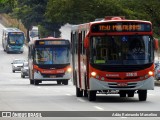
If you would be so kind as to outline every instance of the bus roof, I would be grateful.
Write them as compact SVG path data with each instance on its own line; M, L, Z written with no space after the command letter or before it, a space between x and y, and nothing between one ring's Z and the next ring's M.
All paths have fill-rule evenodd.
M96 19L96 21L94 21L87 23L77 25L73 25L71 29L71 31L78 31L79 29L83 30L84 28L84 30L89 29L89 27L95 24L103 23L110 22L138 22L152 24L150 21L138 20L129 20L124 18L126 17L122 16L119 17L118 15L117 17L112 16L108 16L103 19Z
M49 37L39 39L41 40L62 40L62 38L57 38L51 36Z
M38 30L38 26L32 26L32 29L30 30Z
M6 32L23 32L17 28L4 28L3 30Z

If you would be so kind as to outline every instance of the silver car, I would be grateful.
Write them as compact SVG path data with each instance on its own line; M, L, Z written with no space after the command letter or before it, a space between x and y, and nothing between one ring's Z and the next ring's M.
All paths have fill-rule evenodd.
M28 62L24 62L22 67L21 70L21 78L25 78L25 76L29 76L29 71Z
M10 64L12 64L12 72L15 73L15 71L21 71L21 69L23 65L23 62L26 60L17 59L13 60L14 61Z
M156 80L160 80L160 66L157 66L155 69L155 78Z

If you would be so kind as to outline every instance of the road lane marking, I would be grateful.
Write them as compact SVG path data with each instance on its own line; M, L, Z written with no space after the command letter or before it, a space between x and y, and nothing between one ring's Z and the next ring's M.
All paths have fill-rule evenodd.
M94 106L95 108L102 111L103 109L104 111L104 109L98 106Z
M68 96L73 96L70 94L65 94Z

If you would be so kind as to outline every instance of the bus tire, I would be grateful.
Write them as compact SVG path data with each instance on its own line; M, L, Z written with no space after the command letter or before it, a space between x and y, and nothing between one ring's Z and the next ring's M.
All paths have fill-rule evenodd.
M34 80L30 80L30 84L34 84Z
M34 81L34 85L39 85L39 81L35 80Z
M83 91L79 90L81 89L76 86L76 96L79 97L83 97Z
M87 90L84 90L84 97L88 97L88 95Z
M59 86L61 83L61 81L58 80L57 83Z
M25 78L25 76L21 74L21 78Z
M84 93L84 97L88 97L88 93L87 88L88 90L87 83L87 77L86 76L87 76L85 72L85 77L84 76L85 84L85 88Z
M138 93L139 101L146 101L147 97L147 90L139 90Z
M96 99L96 92L98 91L88 91L88 100L91 101L95 101Z
M61 84L68 85L68 80L66 80L61 82L63 83Z

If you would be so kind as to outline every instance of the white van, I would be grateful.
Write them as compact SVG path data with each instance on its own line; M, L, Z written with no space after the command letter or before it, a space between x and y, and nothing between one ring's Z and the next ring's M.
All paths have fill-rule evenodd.
M38 26L33 26L31 30L29 32L30 41L32 41L38 39L39 39Z

